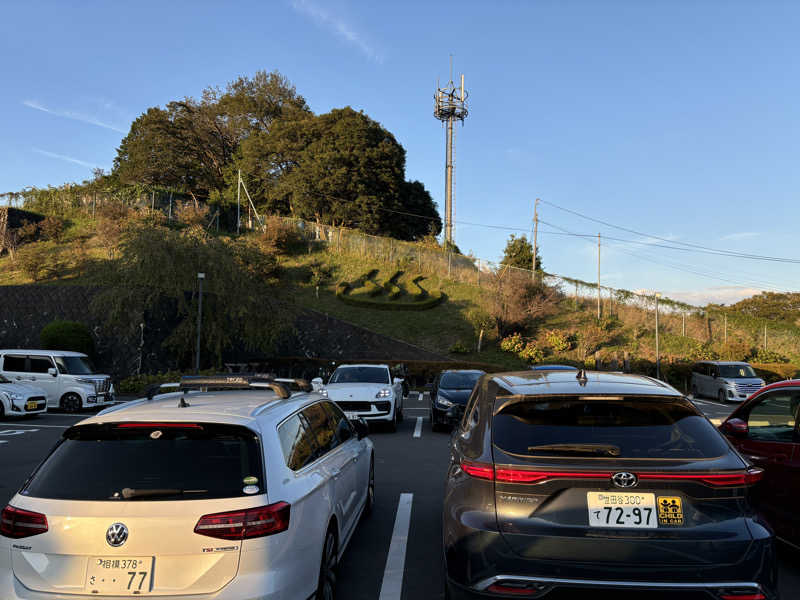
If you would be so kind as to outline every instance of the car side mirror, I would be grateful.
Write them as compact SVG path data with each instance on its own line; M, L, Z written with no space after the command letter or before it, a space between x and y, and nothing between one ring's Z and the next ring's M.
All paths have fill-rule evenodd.
M733 437L742 438L748 436L749 429L748 425L744 420L737 418L732 418L722 423L719 428L723 434Z
M369 427L366 421L361 417L358 418L351 421L351 422L356 432L357 438L360 440L368 436L369 434Z
M311 380L312 387L316 390L320 388L324 385L322 378L318 377L316 377Z
M47 373L53 377L57 377L57 373L58 374L56 369L51 367L50 369L49 367Z

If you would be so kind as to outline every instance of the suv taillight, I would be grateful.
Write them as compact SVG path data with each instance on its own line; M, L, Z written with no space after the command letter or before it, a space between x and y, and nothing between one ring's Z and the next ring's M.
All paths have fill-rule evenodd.
M40 513L24 510L8 505L2 511L0 515L0 535L10 538L16 539L28 537L40 534L48 531L48 525L46 516Z
M290 514L290 504L282 502L251 509L210 514L202 516L193 531L198 534L221 539L234 540L248 539L272 535L287 530L289 526Z

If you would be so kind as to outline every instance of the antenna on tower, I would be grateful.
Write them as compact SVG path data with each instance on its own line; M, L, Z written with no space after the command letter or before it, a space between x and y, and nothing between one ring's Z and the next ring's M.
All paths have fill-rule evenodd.
M454 138L453 125L456 120L464 121L468 114L466 103L468 96L464 86L464 75L461 73L460 86L456 87L453 80L453 55L450 54L450 79L446 87L438 87L438 79L435 97L434 117L447 124L446 150L445 213L445 243L453 244L454 182Z

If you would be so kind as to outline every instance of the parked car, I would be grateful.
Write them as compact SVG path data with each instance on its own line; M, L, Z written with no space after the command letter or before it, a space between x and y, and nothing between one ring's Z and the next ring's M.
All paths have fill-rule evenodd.
M43 390L33 386L14 383L0 374L0 419L7 417L24 416L39 414L46 412L47 408L45 394Z
M477 380L486 372L479 370L445 370L437 375L431 387L430 400L430 417L433 431L452 425L447 412L455 405L465 406Z
M334 570L363 514L370 513L374 500L374 453L365 422L351 423L334 403L313 392L290 393L283 384L240 376L184 378L183 390L114 406L66 430L60 442L3 510L0 525L0 599L11 600L38 598L147 596L221 600L305 600L311 597L333 599ZM220 391L195 392L196 388Z
M749 487L757 482L763 472L743 459L690 401L666 383L647 377L608 372L529 371L484 375L477 384L462 421L451 440L451 460L447 475L443 512L443 539L447 593L451 599L504 597L573 598L578 589L606 598L629 592L640 598L662 597L775 600L777 566L773 535L747 501Z
M800 515L797 510L797 503L800 496L800 433L798 429L798 410L800 406L800 380L790 380L772 384L761 389L735 410L721 425L720 429L745 458L765 470L763 481L755 488L754 501L774 529L778 537L800 547Z
M45 393L48 407L57 408L72 412L88 407L106 405L114 402L114 391L110 376L97 373L87 355L81 353L55 350L39 350L14 349L0 351L0 374L16 383L30 384L42 389Z
M765 382L757 376L751 365L745 362L723 361L701 361L693 365L692 369L691 390L693 397L700 397L704 396L714 398L723 403L727 401L744 401L748 396L764 386Z
M326 385L319 379L312 380L312 385L319 387L320 392L335 402L351 419L362 418L369 422L385 423L394 431L403 418L403 397L401 381L392 378L388 365L353 364L337 366Z

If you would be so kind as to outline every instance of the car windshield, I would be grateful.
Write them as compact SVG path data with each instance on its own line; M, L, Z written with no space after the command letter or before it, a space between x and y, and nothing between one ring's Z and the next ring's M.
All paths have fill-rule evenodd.
M720 376L724 378L756 378L757 376L751 365L719 365Z
M689 403L681 398L673 399L627 398L620 400L582 400L578 397L557 397L544 399L537 398L508 405L495 416L493 422L493 443L502 450L514 454L532 456L576 456L642 459L701 459L722 456L728 449L720 433Z
M330 379L329 383L360 383L383 384L390 384L389 371L384 367L373 367L367 366L365 367L341 367L337 368Z
M82 375L88 375L96 372L92 363L87 357L75 356L68 356L62 357L56 356L55 361L61 374Z
M263 494L263 477L260 444L257 436L252 430L239 426L197 423L177 424L114 423L98 425L94 424L77 426L67 430L62 441L37 471L21 493L32 497L75 500L149 500L229 498L248 495L244 490L255 479Z
M442 389L467 390L471 390L483 373L445 373L442 377L439 386Z

